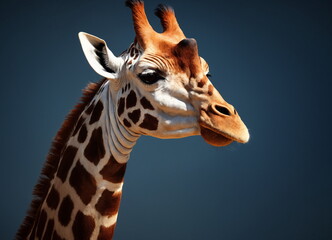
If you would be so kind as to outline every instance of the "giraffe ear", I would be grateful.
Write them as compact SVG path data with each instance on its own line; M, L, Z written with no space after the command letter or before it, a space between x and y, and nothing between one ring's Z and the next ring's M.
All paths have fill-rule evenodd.
M91 67L100 75L107 78L112 79L117 78L120 67L123 62L122 58L114 56L114 55L108 48L105 41L99 38L89 34L82 32L78 34L83 51Z

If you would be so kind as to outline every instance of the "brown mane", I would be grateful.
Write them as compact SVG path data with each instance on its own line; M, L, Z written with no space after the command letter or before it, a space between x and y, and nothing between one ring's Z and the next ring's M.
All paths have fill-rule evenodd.
M50 182L53 178L57 170L63 148L64 148L75 126L80 115L87 105L90 103L100 87L107 80L104 79L97 83L90 83L83 91L83 95L78 104L74 108L67 116L60 129L57 133L51 145L51 147L47 157L47 159L41 172L41 175L33 191L33 199L27 214L16 235L16 240L26 239L32 228L40 208L40 206L44 201L48 192L50 186Z

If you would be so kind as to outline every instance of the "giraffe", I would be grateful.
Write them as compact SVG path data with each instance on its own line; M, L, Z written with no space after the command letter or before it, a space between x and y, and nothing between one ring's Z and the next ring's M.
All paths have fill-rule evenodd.
M226 102L208 79L209 69L207 62L199 56L196 40L186 37L179 26L172 8L161 4L156 8L155 15L160 18L163 29L162 33L155 32L149 23L145 13L143 0L127 0L126 5L131 9L136 36L134 41L127 50L117 57L109 49L104 40L83 32L78 33L83 51L91 67L104 78L98 83L89 84L85 90L81 101L68 116L54 140L40 179L34 190L34 199L28 214L16 235L16 239L99 239L112 239L117 219L122 193L123 180L130 154L136 142L142 134L164 139L201 135L206 142L214 146L225 146L234 141L245 143L249 140L249 133L234 107Z

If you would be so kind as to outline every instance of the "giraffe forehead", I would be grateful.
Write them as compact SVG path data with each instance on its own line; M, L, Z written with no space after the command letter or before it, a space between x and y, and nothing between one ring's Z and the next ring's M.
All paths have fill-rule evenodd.
M140 69L151 68L156 68L165 72L167 72L171 71L174 67L176 63L176 59L172 58L173 57L169 54L165 53L158 53L146 52L148 53L144 53L138 65Z
M181 41L176 43L172 41L158 41L158 45L145 50L140 60L140 65L144 67L145 64L155 66L161 70L168 71L176 73L186 73L189 75L195 75L195 72L199 72L202 71L202 66L206 64L205 60L202 61L198 53L198 49L196 41L193 39L184 39Z

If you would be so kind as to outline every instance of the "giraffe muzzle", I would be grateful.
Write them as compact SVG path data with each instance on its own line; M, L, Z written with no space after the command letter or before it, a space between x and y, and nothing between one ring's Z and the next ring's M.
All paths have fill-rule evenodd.
M242 143L245 143L249 141L249 132L247 128L241 119L239 115L233 106L225 102L221 104L219 103L213 103L208 105L207 109L201 109L201 115L199 123L201 130L201 135L206 142L214 146L225 146L235 141Z

